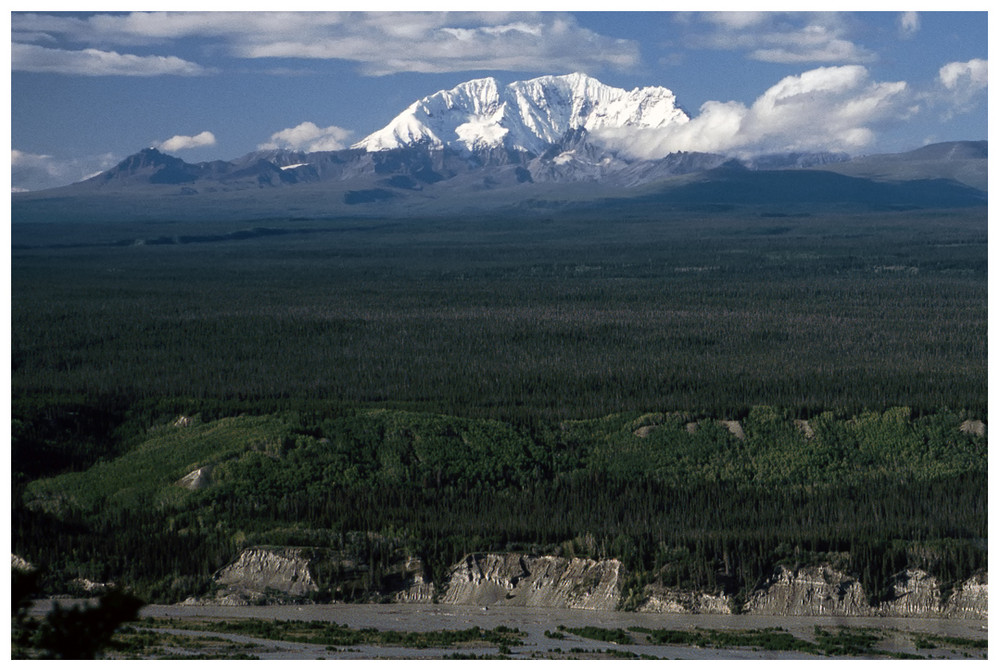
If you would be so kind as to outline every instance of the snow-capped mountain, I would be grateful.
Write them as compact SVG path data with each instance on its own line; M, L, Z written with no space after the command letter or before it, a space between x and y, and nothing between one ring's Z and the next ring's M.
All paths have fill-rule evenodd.
M674 93L663 87L643 87L629 91L612 87L581 73L559 76L545 76L504 86L494 78L472 80L447 91L441 91L416 101L383 128L368 136L353 147L371 152L415 146L474 152L499 148L539 155L571 133L581 130L588 132L609 128L660 128L688 123L689 117L677 106Z

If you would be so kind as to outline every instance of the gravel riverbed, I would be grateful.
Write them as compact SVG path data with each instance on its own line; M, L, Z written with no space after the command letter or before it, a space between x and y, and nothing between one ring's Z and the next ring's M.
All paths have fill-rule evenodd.
M679 630L755 630L777 627L801 639L815 642L815 628L875 628L883 638L878 647L880 651L948 658L966 658L968 652L944 647L917 650L912 638L917 634L983 640L987 638L987 620L904 618L786 617L780 616L692 614L667 614L512 607L480 607L456 605L415 604L334 604L328 605L223 606L205 605L146 605L139 616L197 621L202 620L270 619L332 622L355 629L372 628L382 631L421 632L440 630L463 630L477 626L488 631L503 625L524 632L523 644L511 647L510 658L557 657L590 658L615 657L607 652L608 648L620 653L682 659L817 659L814 655L793 651L770 651L741 647L728 649L646 644L615 644L564 633L564 639L553 639L545 634L564 628L594 627L612 629L632 627ZM440 658L454 654L494 657L498 652L496 645L417 649L392 646L331 647L272 641L240 635L209 633L214 637L244 644L247 653L263 659L395 659ZM41 600L32 611L38 615L48 610L49 601ZM163 632L184 633L183 625L175 624ZM979 658L987 652L983 648L973 654Z

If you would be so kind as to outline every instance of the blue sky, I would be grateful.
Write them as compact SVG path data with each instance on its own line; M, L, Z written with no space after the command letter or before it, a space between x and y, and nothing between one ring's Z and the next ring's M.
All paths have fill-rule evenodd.
M414 100L476 77L493 76L506 83L547 74L586 73L616 87L665 86L694 120L684 137L643 139L641 150L652 154L683 149L739 154L773 150L830 149L859 154L908 150L934 141L987 139L987 12L857 12L835 13L731 12L358 13L57 13L18 11L11 13L11 136L13 189L38 189L73 182L108 167L144 147L155 146L191 162L234 158L266 146L311 150L344 148L385 125Z

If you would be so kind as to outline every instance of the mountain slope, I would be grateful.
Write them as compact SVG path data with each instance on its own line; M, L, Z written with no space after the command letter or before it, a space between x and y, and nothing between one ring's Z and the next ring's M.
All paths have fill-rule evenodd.
M654 193L644 199L673 204L726 204L750 206L849 206L883 210L965 207L988 204L985 192L949 179L926 179L884 182L844 175L831 171L818 169L798 170L760 171L749 170L735 162L729 162L717 168L705 171L694 178Z
M849 161L822 166L823 169L849 176L880 180L907 181L945 178L959 182L985 192L988 188L988 141L958 141L931 144L912 151L896 154L883 154L858 157Z

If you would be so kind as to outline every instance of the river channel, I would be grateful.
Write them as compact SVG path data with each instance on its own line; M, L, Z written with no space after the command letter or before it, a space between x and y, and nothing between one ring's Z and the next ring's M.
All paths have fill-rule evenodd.
M815 628L876 628L884 638L879 647L881 651L947 658L965 658L967 652L938 648L932 651L916 649L912 637L914 633L982 640L987 638L987 620L855 617L795 617L750 615L662 614L512 607L480 607L457 605L413 604L335 604L329 605L232 606L148 605L142 609L141 616L185 620L273 619L333 622L353 628L416 632L436 630L462 630L477 626L486 630L504 626L524 632L523 644L512 648L510 657L521 658L561 656L576 657L604 657L608 649L640 655L681 659L818 659L814 655L791 651L770 651L747 648L721 649L643 644L621 645L565 634L565 639L555 640L545 634L560 627L577 628L588 626L610 629L634 627L681 630L753 630L778 627L801 639L815 641ZM253 653L263 659L337 658L342 659L394 659L439 658L454 654L485 656L498 654L496 646L466 647L459 649L409 649L391 646L361 646L339 649L226 635L229 640L261 644ZM986 650L979 650L974 657L981 658Z

